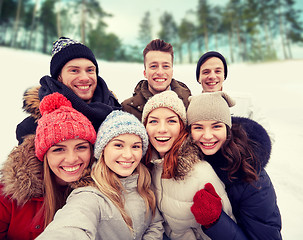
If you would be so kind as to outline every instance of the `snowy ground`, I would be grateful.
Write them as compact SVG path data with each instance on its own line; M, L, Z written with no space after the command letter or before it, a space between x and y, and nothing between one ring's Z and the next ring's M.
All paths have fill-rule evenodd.
M256 102L262 109L268 120L275 135L275 141L270 162L267 169L277 192L278 203L282 216L283 227L282 234L284 239L295 240L303 239L303 230L301 222L303 214L303 185L300 181L303 175L303 158L299 149L303 150L303 80L300 73L303 67L303 59L262 64L237 64L229 66L229 74L224 87L225 91L247 92L253 96ZM29 52L0 47L0 55L1 81L4 85L0 96L2 113L0 131L2 135L0 150L0 164L4 161L11 150L17 143L15 136L15 126L26 116L22 111L22 94L29 87L38 85L41 77L49 73L50 56ZM134 87L139 80L143 78L143 64L119 63L111 63L99 61L100 73L110 87L116 94L120 102L131 96ZM186 83L195 95L201 92L201 86L195 81L195 65L174 65L174 77Z

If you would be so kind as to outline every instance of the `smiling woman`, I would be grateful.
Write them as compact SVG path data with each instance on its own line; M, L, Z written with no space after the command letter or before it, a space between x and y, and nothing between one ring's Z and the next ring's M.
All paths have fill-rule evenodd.
M149 166L152 173L152 180L155 190L158 208L162 213L166 224L165 233L171 239L186 239L190 240L201 239L208 239L190 211L195 193L203 188L206 183L212 183L216 192L218 192L219 206L216 210L216 214L208 216L207 223L210 227L214 218L220 214L222 210L233 219L232 209L223 184L210 165L200 157L198 146L194 144L188 134L186 127L187 123L186 112L185 107L182 101L174 91L166 91L157 94L148 100L143 110L142 121L145 125L149 137L150 145L145 158L146 165Z
M141 162L142 155L144 155L148 146L148 137L145 128L134 115L121 111L113 111L105 120L100 127L98 132L94 154L98 160L93 168L92 173L79 182L76 189L70 195L65 206L56 214L54 220L37 239L109 239L162 239L163 229L161 216L157 210L156 206L154 193L151 189L151 178L147 168Z
M65 202L68 195L71 191L69 184L80 179L84 172L88 171L94 160L93 155L92 146L95 142L96 138L96 133L91 123L84 115L72 108L71 102L67 100L64 96L58 93L54 93L47 96L41 101L40 108L42 116L38 122L36 134L27 136L22 144L15 148L11 153L2 170L0 190L1 191L0 202L0 239L35 239L52 220L57 210L62 207Z

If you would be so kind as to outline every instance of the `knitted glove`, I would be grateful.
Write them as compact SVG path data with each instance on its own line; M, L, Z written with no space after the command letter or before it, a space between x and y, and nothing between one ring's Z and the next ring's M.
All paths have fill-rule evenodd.
M199 190L195 195L193 199L193 204L191 208L191 210L197 222L206 228L208 228L212 226L219 218L222 210L222 206L221 199L216 192L212 184L210 183L205 184L205 185L204 189Z

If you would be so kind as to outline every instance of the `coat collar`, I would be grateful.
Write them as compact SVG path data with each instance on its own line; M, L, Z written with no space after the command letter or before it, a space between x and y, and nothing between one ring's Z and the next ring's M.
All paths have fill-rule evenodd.
M10 154L9 154L8 158L0 171L1 175L0 181L3 186L2 190L5 196L10 196L11 199L16 201L18 205L22 205L31 199L41 197L43 196L43 181L42 177L43 167L43 162L39 161L35 156L34 143L35 135L28 135L24 140L22 144L14 148Z
M201 151L200 151L198 146L195 144L190 136L187 137L187 138L182 144L179 150L178 155L178 164L177 166L175 180L184 180L185 178L190 172L193 168L194 164L199 163L197 162L203 161L202 158ZM163 162L163 159L159 159L155 156L159 156L154 152L153 151L152 159L152 163L157 165L161 164L162 166Z

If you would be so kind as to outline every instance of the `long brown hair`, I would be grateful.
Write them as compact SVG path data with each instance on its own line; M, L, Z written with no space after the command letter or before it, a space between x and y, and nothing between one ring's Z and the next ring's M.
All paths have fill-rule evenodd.
M127 213L124 207L125 200L123 196L123 193L125 190L117 174L112 171L106 164L102 153L98 161L92 170L91 175L98 189L106 196L110 199L120 212L125 222L131 231L133 231L133 224L131 218ZM156 203L155 196L151 188L151 177L149 172L147 168L140 162L135 170L139 175L138 179L137 190L139 194L143 199L145 203L146 209L146 217L151 208L152 214L154 217L156 207Z
M178 158L179 152L178 152L182 144L187 137L188 136L188 132L185 125L179 116L180 115L177 115L179 119L180 125L180 132L178 136L174 142L171 149L164 155L162 178L166 178L167 179L171 178L175 178L176 174L176 171L178 163ZM152 168L151 160L152 156L152 152L154 148L151 144L149 144L147 152L145 156L145 160L144 162L146 166L150 169ZM147 121L144 124L146 127Z
M44 190L44 201L41 210L44 217L44 227L45 227L52 221L54 216L57 211L65 205L67 197L71 193L72 189L67 185L68 186L61 186L57 183L55 179L55 175L51 170L45 153L44 158L43 166L44 170L43 174ZM91 155L90 162L88 166L89 169L95 160L93 156L93 147L91 143L90 142L90 147Z
M238 124L233 123L231 130L227 125L227 139L223 145L221 149L222 154L227 160L227 166L224 170L228 171L228 176L229 180L236 179L235 174L241 170L245 176L242 176L244 181L252 183L254 181L258 180L258 172L260 168L260 163L257 158L252 147L257 145L257 143L249 139L246 133L242 127Z

